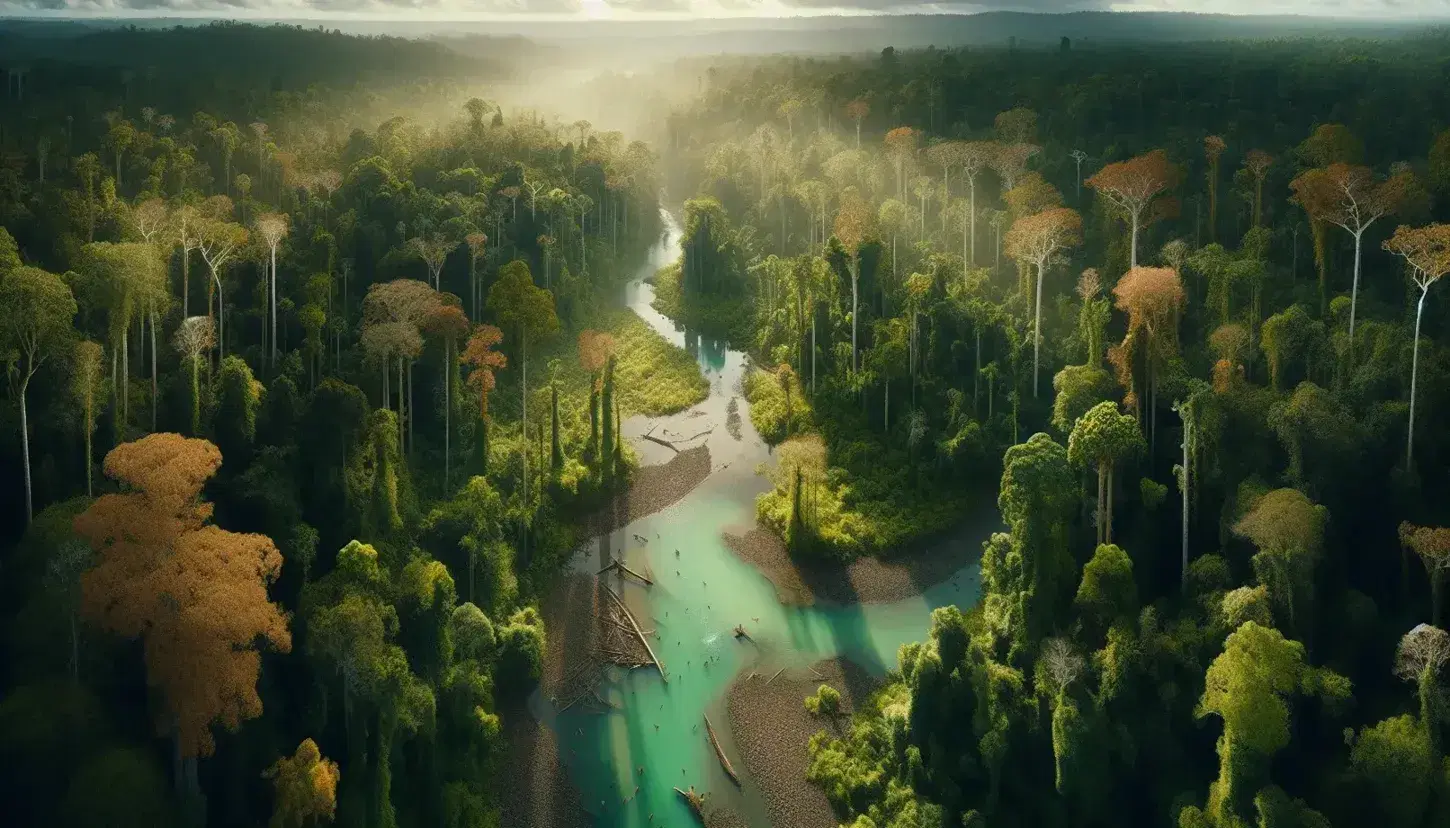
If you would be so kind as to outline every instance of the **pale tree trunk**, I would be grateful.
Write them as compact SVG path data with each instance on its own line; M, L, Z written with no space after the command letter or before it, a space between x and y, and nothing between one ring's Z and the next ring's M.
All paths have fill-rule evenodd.
M1412 373L1409 404L1409 415L1407 439L1407 470L1413 469L1413 443L1417 382L1418 354L1421 320L1425 298L1428 292L1428 288L1422 288L1422 293L1417 305L1417 310L1412 351Z
M811 390L814 395L816 386L816 371L817 327L815 307L814 306L812 310L811 333Z
M1106 496L1108 469L1108 464L1099 461L1098 469L1097 514L1097 542L1100 546L1104 541L1106 526Z
M1131 214L1130 264L1130 269L1138 267L1138 256L1137 241L1139 233L1139 212L1134 210Z
M151 431L156 433L157 427L158 394L157 347L156 332L158 321L154 306L150 310L151 322L150 326L151 342L151 400L152 404Z
M413 404L412 385L412 360L407 361L407 401L408 415L407 424L408 446L408 454L410 458L415 445L415 417Z
M29 444L27 403L26 396L30 376L34 373L33 366L30 366L25 380L21 383L19 391L19 401L22 438L22 448L25 491L25 504L28 526L33 516L33 499Z
M970 261L973 266L976 261L975 248L975 221L976 217L975 202L975 175L969 178L969 227L971 243L971 256Z
M277 275L276 248L274 244L271 248L271 261L269 289L270 313L270 365L275 372L277 353L276 311L277 301Z
M858 309L859 265L853 254L850 264L850 273L852 280L852 370L853 376L857 371L857 349Z
M524 438L523 459L523 501L526 510L528 503L528 475L527 452L527 331L521 327L520 335L521 339L521 434Z
M444 376L445 408L445 490L449 489L451 474L451 347L451 340L445 340Z
M1348 354L1350 361L1348 368L1353 369L1354 338L1356 323L1357 299L1357 293L1361 270L1361 256L1363 228L1354 233L1355 248L1351 298L1351 309L1349 321L1349 331Z
M1183 451L1181 492L1182 496L1181 574L1181 588L1186 590L1189 559L1189 526L1190 514L1189 510L1191 477L1190 472L1190 456L1189 449L1192 437L1192 419L1187 410L1187 403L1184 403L1179 412L1183 425Z
M1040 328L1042 294L1046 261L1038 261L1038 272L1036 282L1034 324L1033 331L1034 343L1033 397L1038 398L1038 380L1040 360L1040 345L1042 338Z
M1107 499L1106 523L1104 529L1104 543L1112 544L1112 534L1114 495L1114 481L1113 466L1109 463L1106 477Z

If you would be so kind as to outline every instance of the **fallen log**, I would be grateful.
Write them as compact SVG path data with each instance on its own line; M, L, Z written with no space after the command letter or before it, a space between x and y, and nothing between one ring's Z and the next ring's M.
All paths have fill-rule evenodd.
M713 728L709 720L707 715L703 717L707 727L708 736L712 745L723 768L732 781L738 786L740 786L740 780L723 749Z
M766 683L766 687L776 679L780 674L784 672L785 667L783 667L775 673Z
M668 684L667 674L663 664L642 632L632 613L617 594L606 584L600 584L629 622L635 634L643 645L659 671L663 681Z
M601 575L613 571L615 571L635 577L646 585L653 585L653 581L647 577L635 571L627 566L620 559L615 559L596 574Z
M691 785L688 792L675 787L674 790L685 799L701 822L704 823L705 819L703 810L704 804L704 796L696 792Z

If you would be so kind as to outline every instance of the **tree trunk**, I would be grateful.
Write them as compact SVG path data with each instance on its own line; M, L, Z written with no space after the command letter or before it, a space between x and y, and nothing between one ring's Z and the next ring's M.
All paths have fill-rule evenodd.
M1040 328L1040 322L1042 295L1046 261L1041 259L1038 263L1038 271L1036 283L1036 292L1033 334L1034 355L1033 392L1034 399L1038 397L1038 381L1040 354L1040 345L1042 338Z
M451 369L452 362L451 351L451 340L445 340L444 367L444 382L445 444L445 495L450 488L451 472Z
M1179 409L1184 428L1183 441L1183 461L1181 475L1182 516L1181 557L1181 588L1186 591L1189 559L1189 526L1190 514L1189 510L1191 478L1190 471L1190 446L1192 423L1191 415L1187 411L1187 401Z
M28 526L33 516L33 497L31 475L28 424L28 416L26 400L26 393L28 389L29 376L34 373L32 367L25 380L21 383L19 393L20 414L22 438L22 447L25 493L25 504Z
M276 248L274 244L271 248L271 262L269 287L270 315L270 367L275 371L277 352L276 310L277 302L277 275Z
M407 363L407 406L408 414L407 421L408 455L410 459L415 443L415 419L412 390L412 367L413 363L410 359Z
M859 265L853 254L850 264L850 273L852 281L852 376L857 372L857 343L858 313Z
M1137 247L1137 243L1139 232L1139 212L1133 211L1131 215L1130 259L1130 269L1138 267Z
M975 205L975 176L972 176L969 180L970 185L969 190L969 227L971 239L971 257L970 262L974 266L976 261L975 248L975 220L976 216Z
M150 310L151 362L151 399L152 405L151 430L154 434L157 430L158 390L157 351L156 330L159 323L153 306Z
M1109 467L1107 463L1098 462L1098 471L1097 510L1096 509L1097 525L1096 537L1098 545L1104 543L1106 524L1106 484Z
M1354 338L1356 323L1357 299L1357 292L1361 269L1361 253L1363 229L1354 234L1355 247L1351 299L1351 309L1349 323L1348 357L1349 361L1347 368L1353 370Z
M528 501L527 428L527 331L521 325L520 334L522 359L521 360L521 434L524 438L522 487L523 493L523 502L526 510Z
M1106 481L1107 493L1107 500L1106 523L1104 529L1104 543L1112 544L1112 533L1114 494L1114 470L1112 464L1108 464L1108 468Z
M1408 471L1413 469L1413 442L1417 385L1418 351L1423 305L1428 292L1428 287L1422 289L1422 293L1417 305L1417 310L1412 351L1412 374L1410 392L1407 437L1406 467Z
M199 376L200 355L192 355L192 364L192 436L197 438L200 434Z

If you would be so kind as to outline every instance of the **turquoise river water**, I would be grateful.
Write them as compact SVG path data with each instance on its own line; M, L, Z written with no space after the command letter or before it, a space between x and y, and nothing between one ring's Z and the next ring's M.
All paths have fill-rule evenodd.
M626 290L626 304L667 339L696 355L711 388L708 399L685 413L647 422L637 417L622 427L645 464L668 461L671 450L637 438L652 424L658 434L688 436L714 426L714 432L687 445L708 444L713 468L708 478L677 504L592 542L576 556L577 571L592 574L617 555L635 570L652 572L657 583L650 588L627 581L621 589L641 624L659 633L651 642L667 668L668 684L655 669L613 670L600 693L618 708L608 714L571 709L560 715L538 692L530 702L533 713L555 731L561 756L596 826L616 828L680 828L699 824L673 786L708 792L707 809L727 805L756 827L770 824L763 803L730 736L723 698L732 679L744 669L768 675L783 667L803 667L823 658L845 655L878 675L895 666L899 646L925 638L932 609L949 604L972 605L979 595L975 564L916 598L889 604L785 606L767 579L723 545L724 531L744 532L754 521L754 500L770 484L756 473L757 465L770 462L770 451L752 427L740 382L748 363L745 355L681 329L651 307L653 289L642 279L679 256L680 225L666 212L666 233L651 252L650 262ZM720 767L701 723L707 713L745 785L737 789ZM738 439L724 427L732 398L739 414ZM754 642L736 641L731 632L736 624L745 624Z

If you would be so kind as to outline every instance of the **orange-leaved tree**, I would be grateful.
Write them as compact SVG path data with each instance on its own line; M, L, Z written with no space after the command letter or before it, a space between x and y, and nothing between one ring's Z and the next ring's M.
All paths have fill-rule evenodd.
M186 761L208 755L215 749L211 728L216 723L234 731L243 721L262 715L262 704L256 688L261 666L260 645L267 644L284 653L292 647L287 615L269 599L267 589L280 573L282 558L272 540L262 535L230 532L209 523L213 507L200 499L200 491L221 465L220 451L208 441L160 432L116 447L105 457L103 472L122 486L122 492L102 495L74 520L74 529L97 552L97 564L81 576L82 609L88 619L119 635L142 639L149 683L158 690L165 709L157 716L159 730L173 738L178 757Z
M495 371L507 367L507 357L493 348L503 341L503 332L493 325L480 325L475 329L459 359L461 363L472 369L466 380L468 387L479 396L478 416L475 446L478 457L477 466L479 474L486 474L488 463L487 425L488 421L488 398L496 384Z
M1034 265L1037 269L1033 334L1034 349L1033 396L1037 397L1041 334L1040 327L1042 289L1046 268L1053 256L1065 248L1078 244L1081 239L1082 220L1079 214L1071 208L1055 207L1017 220L1008 232L1005 244L1010 256L1020 261Z
M323 757L315 741L308 737L300 743L293 757L282 757L264 773L264 777L272 780L277 793L270 828L301 828L313 821L333 821L336 805L336 789L341 776L337 763Z
M1209 135L1204 140L1205 155L1209 166L1208 175L1209 209L1209 239L1211 243L1216 241L1217 215L1217 202L1220 159L1227 146L1223 138L1217 135Z
M1165 151L1156 150L1125 161L1109 164L1084 182L1105 198L1118 210L1130 228L1130 268L1138 267L1137 240L1140 232L1154 217L1150 209L1158 198L1176 185L1179 171L1169 160Z
M1178 272L1171 268L1137 267L1125 274L1113 288L1117 309L1128 314L1127 332L1123 341L1109 349L1109 359L1125 392L1124 405L1131 408L1141 423L1141 399L1134 379L1133 368L1140 342L1147 346L1145 361L1148 375L1144 383L1146 390L1155 395L1157 386L1154 367L1163 365L1177 348L1177 322L1186 297Z

